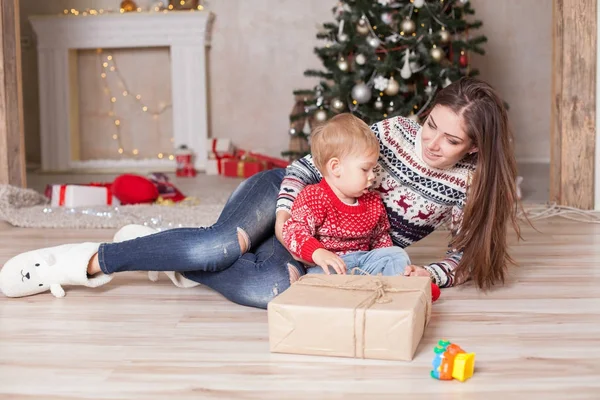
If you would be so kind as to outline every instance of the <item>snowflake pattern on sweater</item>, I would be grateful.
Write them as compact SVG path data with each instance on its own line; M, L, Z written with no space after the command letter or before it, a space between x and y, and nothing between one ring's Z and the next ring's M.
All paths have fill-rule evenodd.
M466 158L449 169L437 169L431 167L422 160L421 135L421 128L415 121L402 117L392 117L370 127L380 142L380 151L374 187L381 195L391 227L390 233L393 243L398 246L404 248L424 238L444 223L449 223L453 237L459 231L462 221L463 209L466 202L468 184L475 169L474 162ZM289 212L294 201L302 189L307 185L318 183L322 178L310 155L291 164L288 168L278 197L277 210L285 210ZM463 254L455 249L449 249L444 260L425 266L440 287L449 287L455 284L453 271L458 265Z
M337 197L324 178L319 184L310 185L305 187L296 198L291 209L291 218L287 220L283 228L283 238L286 245L294 255L309 262L313 262L312 255L318 248L324 248L340 256L354 251L367 251L378 248L394 246L389 233L390 226L385 209L378 193L374 192L367 193L357 199L357 204L353 205L346 204Z

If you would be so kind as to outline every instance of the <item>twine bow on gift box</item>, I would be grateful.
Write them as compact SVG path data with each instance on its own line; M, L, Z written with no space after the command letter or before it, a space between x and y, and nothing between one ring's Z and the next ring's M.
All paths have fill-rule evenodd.
M354 357L365 358L365 343L366 321L365 315L367 310L375 304L380 304L389 303L393 301L386 293L421 292L427 300L427 292L422 288L400 288L391 286L376 276L363 276L357 277L356 283L337 284L330 281L314 275L305 275L293 284L346 290L363 291L368 291L373 293L353 308L354 332ZM427 301L425 311L425 327L428 323L431 312L430 303ZM333 274L331 277L337 276ZM360 317L360 322L357 318Z

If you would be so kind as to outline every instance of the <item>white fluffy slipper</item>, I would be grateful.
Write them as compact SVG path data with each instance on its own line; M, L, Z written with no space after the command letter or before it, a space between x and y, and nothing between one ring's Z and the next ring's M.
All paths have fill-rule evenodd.
M120 242L150 235L159 232L153 228L142 225L129 224L123 227L118 231L115 234L113 238L113 242ZM198 286L201 284L186 278L180 272L167 271L163 271L175 286L182 288L189 288ZM154 282L158 281L159 271L148 271L148 278Z
M63 297L66 295L61 285L80 285L90 287L97 287L105 284L112 280L112 275L99 273L91 277L86 274L89 261L98 250L100 243L88 243L70 244L30 251L18 255L6 262L0 272L0 291L9 297L21 297L43 293L49 289L55 297Z

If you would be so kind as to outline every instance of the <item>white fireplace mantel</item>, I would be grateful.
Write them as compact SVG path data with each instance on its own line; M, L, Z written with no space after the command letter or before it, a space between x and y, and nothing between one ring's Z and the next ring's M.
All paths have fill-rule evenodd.
M155 12L112 13L83 16L61 15L31 16L30 20L37 38L40 102L42 169L46 171L63 171L73 169L75 164L80 166L78 141L75 134L78 129L77 101L77 91L73 89L77 82L76 49L155 47L169 47L171 59L173 134L175 147L185 144L195 152L195 168L204 170L207 158L206 140L208 136L207 99L206 47L210 46L210 33L213 13L201 11L178 11L169 13Z

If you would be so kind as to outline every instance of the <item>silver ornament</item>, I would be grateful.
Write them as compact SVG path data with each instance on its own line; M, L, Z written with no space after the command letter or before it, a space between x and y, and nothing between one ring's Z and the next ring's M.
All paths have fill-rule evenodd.
M443 43L447 43L450 41L451 37L450 33L446 30L441 30L439 33L440 41Z
M340 57L339 61L338 59L337 65L341 72L342 71L344 72L348 71L349 67L348 62L342 57Z
M381 16L382 21L386 24L389 25L393 22L393 18L392 14L388 12L384 12Z
M470 0L456 0L454 4L457 7L461 7L465 6L468 2Z
M400 89L400 86L398 82L392 77L390 77L387 88L384 90L385 94L389 96L393 96L397 95Z
M365 35L369 33L369 28L367 23L366 18L361 18L357 24L356 29L357 33L362 34L360 35Z
M302 133L307 136L311 134L311 130L312 130L309 120L309 118L305 118L304 123L302 130Z
M412 72L410 66L410 54L408 49L406 49L405 53L404 64L401 70L401 74L400 74L403 79L408 79L412 76Z
M370 100L371 96L371 90L366 84L362 83L358 83L353 87L352 92L352 98L358 102L356 103L362 104L366 103Z
M421 8L425 4L425 0L414 0L414 1L413 5L417 8Z
M412 71L416 71L420 69L420 65L419 65L418 61L414 60L416 61L410 61L409 65L411 70ZM416 55L414 51L411 51L410 54L410 58L416 58Z
M375 48L379 47L380 43L381 43L379 39L376 37L375 36L371 36L367 41L370 46L374 48Z
M327 115L326 111L322 110L318 110L314 113L314 117L316 121L323 122L327 120Z
M380 97L378 97L374 104L374 108L378 110L381 110L383 107L383 102L382 102Z
M389 105L387 109L388 114L392 114L394 111L394 103L392 100Z
M349 36L348 35L344 33L341 33L337 35L338 42L343 43L347 42L349 40Z
M366 63L367 59L367 58L364 54L360 53L356 55L355 60L358 65L363 65Z
M401 27L401 31L405 34L411 34L416 31L416 26L415 22L411 19L407 19L402 20Z
M429 83L428 81L428 85L425 87L424 92L430 97L433 92L433 88L430 81Z
M431 49L430 54L434 61L439 62L445 57L445 53L444 52L441 48L437 47L435 47Z

